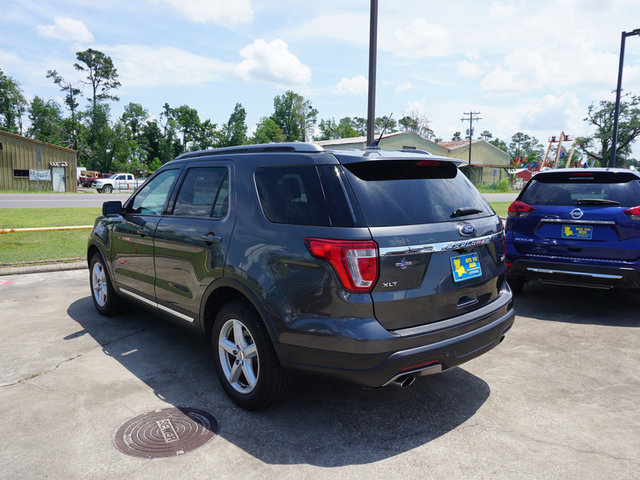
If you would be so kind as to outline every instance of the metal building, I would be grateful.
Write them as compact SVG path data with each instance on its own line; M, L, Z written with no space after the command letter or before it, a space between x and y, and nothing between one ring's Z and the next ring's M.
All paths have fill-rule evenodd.
M77 191L76 167L77 163L77 151L32 139L0 130L0 190L73 192Z

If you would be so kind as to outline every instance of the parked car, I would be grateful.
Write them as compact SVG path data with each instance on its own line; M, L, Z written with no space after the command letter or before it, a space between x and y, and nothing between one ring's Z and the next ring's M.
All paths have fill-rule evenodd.
M512 295L505 279L504 236L501 220L449 157L371 149L364 151L327 151L313 144L295 143L235 147L184 154L161 168L124 203L106 201L91 233L87 254L93 303L100 314L112 315L124 297L173 316L203 333L211 342L215 366L223 388L233 400L245 409L259 409L284 398L291 388L293 371L328 375L369 387L410 385L416 377L447 370L484 353L499 344L514 321Z
M532 178L509 208L506 224L506 244L509 283L515 292L521 292L528 280L537 280L545 283L610 289L614 287L640 289L640 175L634 171L623 169L563 169L543 171Z
M107 178L99 178L94 181L91 186L96 188L99 193L110 193L114 190L135 190L147 180L144 178L134 178L133 174L125 173L117 173L108 176Z

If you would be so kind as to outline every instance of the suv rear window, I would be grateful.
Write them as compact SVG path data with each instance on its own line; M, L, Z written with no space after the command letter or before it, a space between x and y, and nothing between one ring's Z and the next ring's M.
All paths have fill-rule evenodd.
M547 174L534 177L522 195L521 201L530 205L551 206L573 206L578 202L585 203L590 200L595 204L609 202L625 207L630 207L640 205L640 181L636 175L612 172L590 172L578 171L574 173L559 172L551 174Z
M412 224L420 224L458 220L471 217L494 215L493 210L472 185L453 163L430 160L376 160L372 161L351 163L344 166L368 225L375 226L392 226ZM460 208L480 211L468 216L451 216Z

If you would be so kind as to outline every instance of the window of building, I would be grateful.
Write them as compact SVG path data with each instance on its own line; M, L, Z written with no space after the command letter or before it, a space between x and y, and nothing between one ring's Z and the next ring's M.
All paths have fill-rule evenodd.
M29 170L18 169L14 169L13 174L14 177L21 178L29 178Z

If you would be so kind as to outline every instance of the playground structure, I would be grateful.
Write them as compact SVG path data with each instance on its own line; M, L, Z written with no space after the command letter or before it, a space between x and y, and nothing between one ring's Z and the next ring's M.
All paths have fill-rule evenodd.
M533 171L540 171L546 167L551 168L557 168L558 162L562 160L566 159L564 167L567 168L571 165L571 160L573 156L575 148L575 138L568 135L563 132L562 131L559 137L553 136L549 138L549 145L544 159L540 164L538 169ZM570 150L567 154L567 148L563 146L563 141L568 145L570 141Z

